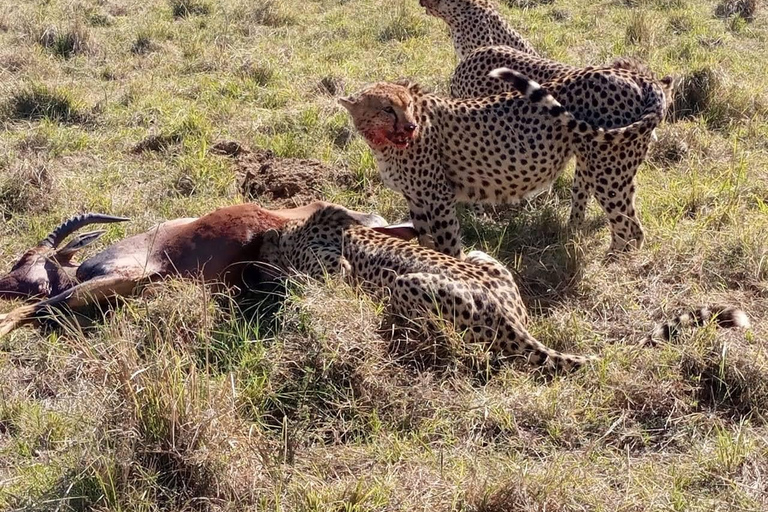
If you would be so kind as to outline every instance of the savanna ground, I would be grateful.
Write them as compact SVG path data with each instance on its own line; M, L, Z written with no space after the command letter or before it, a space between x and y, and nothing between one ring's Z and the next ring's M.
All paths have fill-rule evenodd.
M86 328L67 321L61 327L19 330L0 342L0 510L460 510L464 511L563 510L765 510L768 506L768 355L766 351L768 299L768 18L758 5L739 16L708 0L510 1L503 9L508 19L550 57L581 65L603 63L622 55L639 56L660 74L673 73L683 79L674 114L658 131L660 139L639 175L639 206L648 238L642 251L617 261L604 260L609 238L602 213L593 203L587 230L572 236L566 232L570 170L547 195L488 219L465 218L464 239L504 260L516 272L533 317L532 332L556 349L600 355L599 362L577 374L546 380L521 367L487 365L481 351L452 344L394 346L380 327L383 307L340 282L297 283L275 316L248 313L196 283L172 282L155 294L131 300ZM0 251L2 271L60 220L84 210L131 216L131 223L110 227L102 245L166 219L203 213L242 200L235 161L209 151L222 138L284 157L317 158L333 170L313 193L352 207L377 211L395 222L406 214L403 200L381 186L371 154L332 97L370 81L408 77L443 92L455 61L444 25L422 13L415 0L392 2L369 0L124 0L4 0L0 9L0 106L4 131L0 143ZM686 307L715 302L738 302L754 320L747 333L707 328L685 333L675 342L651 347L641 344L654 322ZM273 195L254 198L271 205Z

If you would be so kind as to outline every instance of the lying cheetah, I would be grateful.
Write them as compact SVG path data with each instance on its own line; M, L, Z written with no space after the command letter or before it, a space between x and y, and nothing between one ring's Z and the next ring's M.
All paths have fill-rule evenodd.
M461 260L409 242L417 233L410 227L369 228L360 225L343 209L328 206L305 221L299 220L268 234L262 247L261 259L281 269L289 269L315 277L338 271L376 291L389 290L391 294L389 304L393 314L413 320L427 320L429 332L440 328L429 318L440 318L454 324L457 332L464 333L464 340L487 345L491 351L510 358L523 357L531 365L567 372L581 366L591 358L561 353L545 346L533 337L526 329L527 313L512 274L500 263L485 253L474 251Z
M488 0L419 0L420 5L431 15L442 19L448 24L455 51L461 61L473 51L481 47L496 45L502 45L516 49L525 54L534 56L538 55L534 47L519 33L512 28Z
M624 127L604 129L577 120L536 83L511 70L499 69L493 75L511 84L517 91L486 98L452 99L422 92L417 85L381 82L371 85L355 95L338 100L350 113L356 127L374 152L383 182L405 196L420 242L455 257L461 256L461 243L455 209L456 201L495 203L515 202L549 187L575 152L584 164L574 186L579 191L574 197L580 205L593 190L609 219L612 235L611 252L623 251L642 245L643 233L634 205L636 169L643 160L652 131L660 121L664 106L660 94L649 95L638 121Z
M329 205L306 219L298 219L266 234L259 259L285 271L291 270L317 278L338 271L376 293L387 290L391 293L389 304L393 313L411 320L425 319L429 330L440 329L439 324L428 319L437 317L454 324L457 332L464 333L464 340L485 344L494 352L509 358L523 358L532 365L563 371L575 369L594 358L561 353L544 346L527 331L527 312L512 274L497 260L480 251L470 252L465 259L457 259L407 241L417 235L410 226L366 227L340 207ZM680 315L668 323L658 325L648 339L654 342L669 340L683 326L702 324L710 319L715 319L721 327L750 327L745 312L733 307L699 308L694 313Z

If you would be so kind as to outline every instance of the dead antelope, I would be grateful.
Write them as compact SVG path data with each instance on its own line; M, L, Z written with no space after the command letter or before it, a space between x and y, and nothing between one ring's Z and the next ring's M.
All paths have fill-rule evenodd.
M244 204L221 208L200 218L181 218L159 224L148 231L122 240L77 265L72 258L75 253L98 238L104 231L95 231L75 236L71 242L59 249L60 243L73 232L89 224L121 222L129 219L97 214L86 214L64 222L36 247L25 253L8 274L0 279L0 298L45 298L35 303L19 307L6 314L0 314L0 337L22 325L34 322L51 309L78 308L103 301L111 297L130 295L141 284L172 275L201 278L205 281L236 285L245 264L259 261L263 235L266 231L278 229L291 221L306 219L319 210L332 205L324 202L316 202L303 207L270 211L254 204ZM357 224L373 227L387 225L380 216L343 209Z

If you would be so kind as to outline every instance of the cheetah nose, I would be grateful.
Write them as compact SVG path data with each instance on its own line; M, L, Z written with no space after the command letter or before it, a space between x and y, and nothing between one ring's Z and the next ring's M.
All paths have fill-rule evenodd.
M406 123L403 128L406 132L411 133L415 131L417 127L417 125L413 123Z

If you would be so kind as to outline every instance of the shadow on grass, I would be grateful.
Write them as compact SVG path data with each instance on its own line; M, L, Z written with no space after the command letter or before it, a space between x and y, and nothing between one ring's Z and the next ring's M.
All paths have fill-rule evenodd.
M588 217L578 230L571 230L558 203L562 202L559 198L562 192L556 194L539 197L528 203L504 208L494 219L479 218L468 214L461 215L464 245L495 251L499 259L514 272L517 283L528 306L535 311L539 309L546 310L553 304L560 302L572 295L582 279L585 265L584 250L578 238L592 235L605 226L603 216Z

